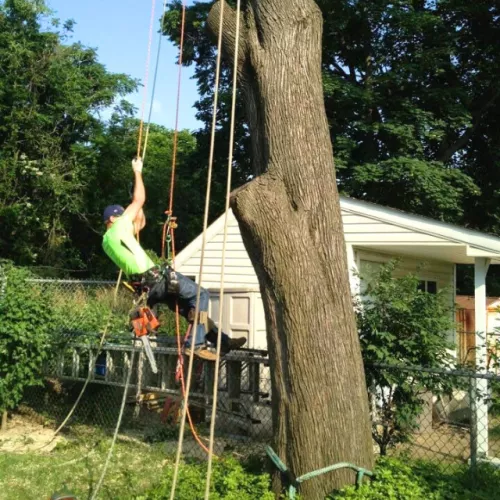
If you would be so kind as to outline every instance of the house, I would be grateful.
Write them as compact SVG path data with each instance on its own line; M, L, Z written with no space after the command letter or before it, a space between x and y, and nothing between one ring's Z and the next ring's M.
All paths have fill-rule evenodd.
M500 264L500 238L491 235L356 199L341 197L340 201L352 291L357 291L360 285L356 276L395 257L402 258L399 273L415 272L420 277L422 288L431 293L442 288L450 289L450 306L455 304L456 264L473 264L475 269L475 289L474 302L476 366L480 369L486 367L486 343L481 332L487 331L486 292L485 279L490 264ZM222 327L229 335L248 337L248 347L266 348L265 319L257 277L242 241L237 222L230 211L228 222L228 235L224 268L224 291ZM224 214L207 229L202 285L210 290L212 295L210 315L216 320L219 316L219 294L222 271L221 257L224 234ZM199 274L202 240L200 235L176 257L176 269L198 281ZM487 423L488 413L484 402L478 402L475 423L478 433L482 433L477 441L479 453L487 455L488 448ZM486 380L477 380L478 390L486 389ZM456 332L450 332L454 341L457 346ZM420 270L423 261L427 265Z

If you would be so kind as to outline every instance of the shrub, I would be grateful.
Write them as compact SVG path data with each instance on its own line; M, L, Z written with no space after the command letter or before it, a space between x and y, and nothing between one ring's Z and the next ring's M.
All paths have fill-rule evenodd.
M430 368L447 366L452 360L448 350L452 347L447 339L454 326L448 289L439 290L435 295L418 290L419 278L411 274L401 277L394 276L399 262L393 261L380 267L378 272L366 279L366 289L355 301L358 327L368 386L371 392L372 406L373 437L379 446L382 456L386 453L388 447L407 440L416 426L424 404L423 395L431 390L435 395L452 393L450 383L435 375L418 372L411 373L396 369L384 369L375 365L382 363L390 365L414 365Z
M266 474L255 472L250 472L240 463L231 457L219 460L214 460L211 485L212 491L210 498L214 500L222 499L229 500L274 500L274 496L270 491L270 477ZM207 469L206 463L181 464L176 490L176 500L191 500L195 498L204 498L206 473ZM157 500L169 498L172 482L172 470L169 470L164 480L145 495L136 500Z
M428 500L485 499L497 498L500 487L500 471L486 464L479 466L475 469L471 469L464 465L437 464L434 462L401 460L384 457L378 460L375 470L376 478L371 483L365 482L359 490L349 487L333 495L331 499L396 500L411 500L424 499Z
M0 299L0 413L15 408L22 399L24 390L28 386L42 384L41 370L49 349L49 334L51 323L50 303L38 286L24 281L31 276L27 271L19 269L6 262L1 262L3 278L2 289L2 295Z

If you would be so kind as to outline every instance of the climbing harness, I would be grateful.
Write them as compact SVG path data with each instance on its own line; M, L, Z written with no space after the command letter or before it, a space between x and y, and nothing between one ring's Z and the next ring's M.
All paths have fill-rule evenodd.
M174 231L178 226L176 217L173 217L170 211L166 211L167 218L163 226L162 241L161 257L170 267L173 263L172 250L172 246L174 239Z
M301 484L305 481L329 472L345 468L349 468L356 471L356 488L359 488L362 484L363 478L365 475L373 480L374 476L374 473L366 469L347 462L343 462L310 472L298 477L295 476L286 466L272 448L268 446L266 449L266 453L278 469L287 479L289 483L288 494L288 499L293 500L296 498L297 490Z

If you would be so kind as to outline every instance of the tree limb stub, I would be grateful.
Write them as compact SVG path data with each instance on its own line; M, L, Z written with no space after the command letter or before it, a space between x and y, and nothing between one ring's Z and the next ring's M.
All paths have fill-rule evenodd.
M232 62L234 61L235 51L236 25L237 23L236 12L224 1L222 47L224 56ZM241 77L247 54L247 32L243 17L241 14L240 23L239 45L238 52L238 70ZM207 25L209 33L217 40L219 36L220 14L222 1L218 1L213 6L209 13L207 20Z

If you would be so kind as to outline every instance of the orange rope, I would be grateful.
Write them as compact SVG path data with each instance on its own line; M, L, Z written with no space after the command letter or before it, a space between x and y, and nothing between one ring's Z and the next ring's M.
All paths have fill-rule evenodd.
M201 448L207 453L209 453L209 449L204 445L199 436L194 425L190 412L189 407L186 407L186 414L192 434L194 438ZM176 334L178 351L178 355L181 360L182 358L182 348L180 338L180 329L179 310L178 301L176 301L176 309L175 313L176 323ZM180 376L182 392L183 399L185 400L186 390L184 378L183 363L181 366ZM174 231L175 230L171 229L172 245L172 254L173 262L175 262L175 248ZM192 335L194 339L194 334L192 331Z
M179 58L178 62L179 66L178 77L177 100L173 147L172 165L171 172L170 199L169 197L169 214L173 213L174 190L175 180L175 176L177 153L178 131L178 126L180 102L181 81L183 56L184 35L185 27L185 9L186 11L185 1L183 1L182 9L181 30L181 34L179 52Z
M149 34L148 46L146 64L144 86L143 99L141 109L141 114L139 130L137 150L137 158L141 158L142 137L143 133L144 119L144 115L147 98L147 91L149 75L149 69L151 53L151 49L153 37L153 32L155 21L155 8L156 0L152 0L151 17L150 21Z
M185 24L185 16L186 6L184 0L182 5L181 30L178 64L179 63L175 122L173 146L171 176L169 204L169 210L166 212L170 217L173 213L173 209L176 165L177 156L178 128L180 103L181 85ZM164 223L162 238L162 258L165 258L165 242L167 230L171 233L172 268L175 270L175 246L174 227L167 228L168 223ZM186 414L192 435L201 448L207 453L209 453L208 449L201 440L196 430L188 407L186 407ZM181 343L179 309L177 300L175 313L176 323L176 333L178 353L179 358L182 359L182 348ZM183 400L186 400L186 390L183 367L181 366L180 376Z

